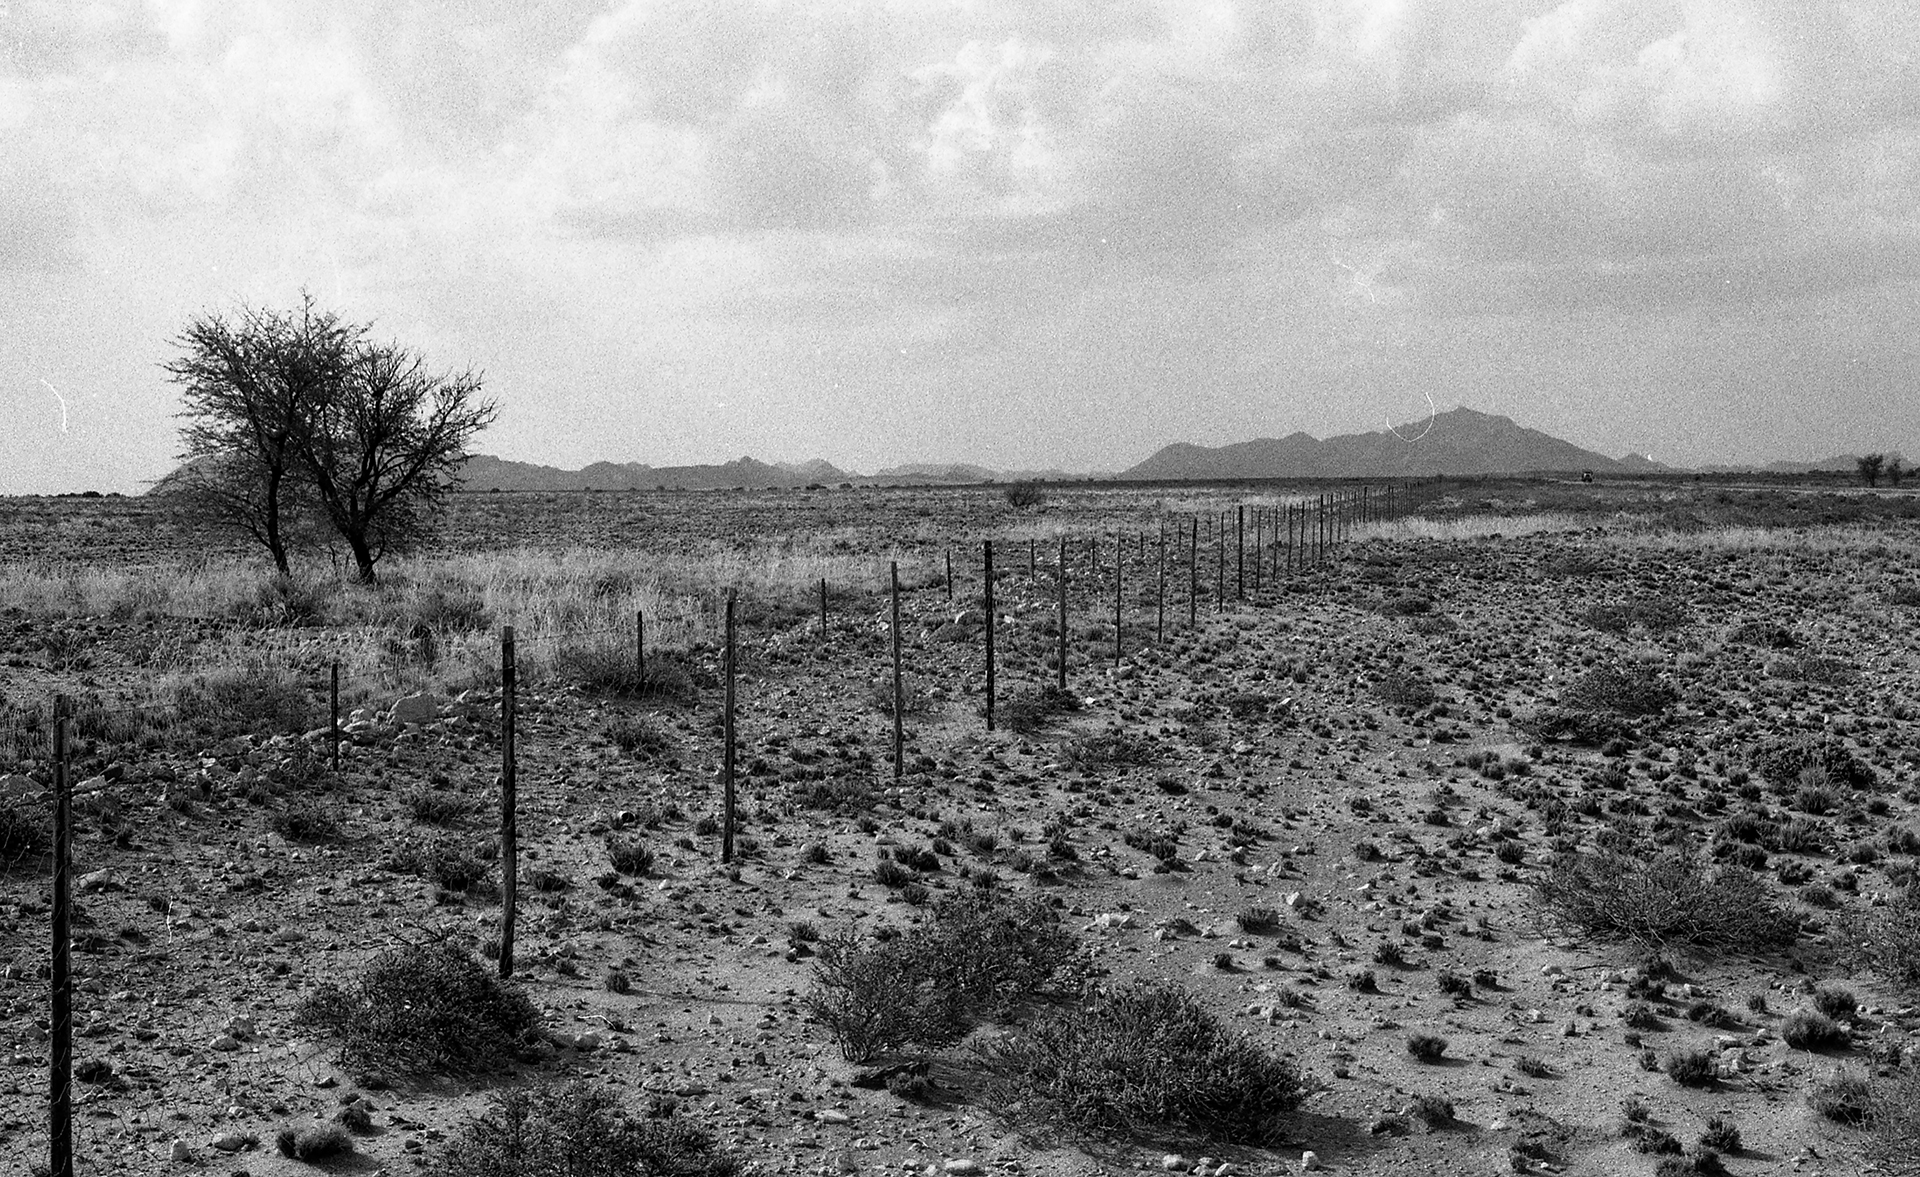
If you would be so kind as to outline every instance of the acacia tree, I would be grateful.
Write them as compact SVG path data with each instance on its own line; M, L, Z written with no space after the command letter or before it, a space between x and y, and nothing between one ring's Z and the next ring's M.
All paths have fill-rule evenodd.
M451 489L471 438L495 419L498 406L478 397L482 379L470 371L437 375L428 372L423 358L397 344L358 345L332 395L319 403L294 436L293 448L321 510L353 556L359 580L374 583L379 559L402 545L426 523L432 509Z
M194 318L174 343L185 354L163 366L172 381L182 386L183 470L170 489L190 518L246 535L264 547L281 575L290 575L289 550L302 523L315 520L295 444L318 406L330 400L364 331L316 308L310 295L303 294L299 309L283 314L243 306L231 319L213 313Z
M1857 470L1863 482L1870 487L1876 487L1886 461L1885 454L1873 453L1856 458Z
M1897 454L1892 454L1887 456L1884 467L1884 472L1891 485L1895 487L1901 486L1906 472L1901 456Z

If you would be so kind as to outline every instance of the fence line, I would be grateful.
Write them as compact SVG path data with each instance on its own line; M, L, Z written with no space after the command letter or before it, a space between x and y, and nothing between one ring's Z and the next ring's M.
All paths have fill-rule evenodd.
M54 696L49 709L0 707L0 756L19 764L46 762L54 811L49 971L50 1045L46 1154L52 1177L74 1177L76 1156L73 1138L73 1005L69 880L73 804L113 787L107 782L75 795L71 779L76 742L111 735L111 718L178 714L179 700L124 702ZM1321 495L1314 504L1286 504L1274 513L1255 507L1253 550L1246 549L1246 506L1206 519L1213 554L1215 609L1226 608L1227 526L1234 527L1234 600L1246 600L1246 560L1252 554L1254 599L1264 600L1264 562L1273 559L1276 577L1323 567L1352 532L1352 524L1403 515L1418 501L1413 485L1389 484L1377 501L1367 487L1356 494ZM518 871L517 845L519 652L530 644L552 647L610 637L632 640L636 683L648 682L647 614L636 609L632 627L599 627L524 636L509 625L500 630L500 858L502 909L499 930L499 975L509 977L514 969ZM734 858L737 642L737 589L724 593L724 705L722 767L724 814L719 853L722 863ZM1170 554L1177 559L1181 527L1169 534L1164 518L1155 544L1139 529L1133 546L1135 613L1151 604L1156 642L1166 638ZM889 564L893 723L892 776L897 785L904 779L904 692L899 562ZM986 729L993 732L998 704L994 642L999 623L996 582L1016 570L995 570L992 538L982 540L980 590L985 605ZM1062 534L1053 578L1057 609L1056 688L1068 686L1070 588L1077 575L1068 537ZM1116 533L1112 574L1114 665L1124 663L1129 555L1126 533ZM340 718L341 658L337 655L323 662L328 710L329 759L336 770L345 733ZM1197 514L1186 521L1188 625L1196 626L1202 586L1200 563L1201 521ZM1098 534L1086 544L1083 583L1090 606L1099 606L1104 584ZM821 640L830 639L828 580L818 582ZM1037 591L1041 585L1036 542L1029 536L1026 577ZM950 548L946 554L945 590L951 600L956 578Z

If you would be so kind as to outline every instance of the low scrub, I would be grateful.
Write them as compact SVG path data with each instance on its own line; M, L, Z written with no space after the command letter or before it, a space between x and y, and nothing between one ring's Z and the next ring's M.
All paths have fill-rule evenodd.
M813 987L805 999L810 1012L827 1026L847 1060L860 1062L910 1045L936 1050L959 1040L980 1018L997 1013L1037 992L1073 956L1074 938L1060 926L1053 910L1040 900L1017 900L977 889L940 900L932 923L886 940L864 943L849 935L821 940Z
M1078 696L1052 685L1015 688L997 703L997 718L999 723L1011 731L1026 733L1037 730L1057 715L1079 711L1081 704Z
M719 1147L707 1132L674 1116L638 1118L629 1113L610 1089L583 1082L512 1090L494 1094L488 1107L457 1130L438 1161L427 1170L431 1177L731 1177L741 1171L741 1160Z
M1431 683L1424 675L1403 669L1395 669L1382 674L1372 685L1371 692L1375 698L1388 706L1413 710L1429 706L1435 701L1436 693Z
M335 1043L346 1066L360 1073L385 1076L466 1074L503 1069L516 1058L541 1020L533 1005L518 988L500 980L467 953L445 945L426 947L407 945L386 950L374 958L355 980L343 985L325 981L303 1000L295 1012L295 1024Z
M698 692L693 674L679 655L667 652L648 653L643 672L632 648L607 645L564 645L554 655L554 669L588 693L686 704L697 700Z
M1561 704L1564 708L1581 711L1602 711L1630 717L1654 716L1666 711L1677 700L1674 690L1657 676L1645 671L1629 669L1601 669L1590 672L1571 684L1563 694Z
M1823 778L1835 785L1854 790L1871 790L1878 781L1875 772L1851 753L1838 738L1820 736L1803 736L1778 739L1760 747L1750 762L1753 772L1782 792L1794 791L1808 782L1810 769L1814 778Z
M1062 749L1062 760L1069 767L1087 771L1150 765L1157 759L1157 748L1150 738L1119 730L1088 734L1071 741Z
M1675 945L1756 951L1787 946L1797 938L1797 922L1777 906L1765 885L1749 872L1736 867L1713 868L1686 849L1654 852L1576 852L1557 856L1535 883L1535 898L1546 922L1561 932L1628 940L1651 947Z
M253 733L264 734L289 734L307 730L323 721L321 710L292 672L284 668L256 663L212 670L175 683L172 701L180 722L206 737Z
M1878 1164L1881 1172L1906 1177L1920 1176L1920 1067L1910 1060L1872 1080L1868 1093L1866 1118L1869 1134L1865 1150L1868 1158Z
M1837 922L1836 937L1850 964L1870 969L1911 993L1920 990L1920 890L1910 884L1888 899L1882 907L1850 911Z
M1089 1004L1051 1012L1015 1033L980 1047L987 1102L1002 1115L1042 1131L1091 1136L1187 1133L1231 1143L1266 1144L1279 1139L1303 1092L1297 1067L1220 1023L1184 988L1171 982L1136 982Z

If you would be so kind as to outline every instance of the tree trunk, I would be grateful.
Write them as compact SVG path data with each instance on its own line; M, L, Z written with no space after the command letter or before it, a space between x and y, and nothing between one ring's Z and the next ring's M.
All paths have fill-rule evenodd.
M348 533L345 538L356 563L356 578L360 584L372 585L376 583L375 558L364 532Z
M266 545L280 576L291 578L290 562L281 528L280 488L282 479L278 473L269 474L264 525Z

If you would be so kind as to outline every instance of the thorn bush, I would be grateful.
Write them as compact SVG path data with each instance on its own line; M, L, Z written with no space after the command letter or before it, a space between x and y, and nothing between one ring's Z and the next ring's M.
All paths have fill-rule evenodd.
M740 1159L718 1146L709 1133L673 1115L641 1118L630 1115L611 1090L581 1081L573 1084L514 1089L494 1094L488 1106L455 1131L437 1162L428 1171L430 1177L664 1177L732 1177L743 1169Z
M538 1012L519 988L501 980L466 953L445 944L427 947L404 945L381 952L346 986L325 981L299 1003L293 1023L337 1044L343 1064L358 1072L385 1076L465 1074L500 1070L512 1062L541 1021Z
M1138 981L1085 1005L1050 1012L1013 1035L984 1044L977 1053L985 1072L984 1098L1003 1115L1047 1129L1085 1135L1163 1133L1170 1128L1232 1143L1263 1144L1278 1140L1303 1091L1296 1066L1222 1025L1188 991L1174 983Z

